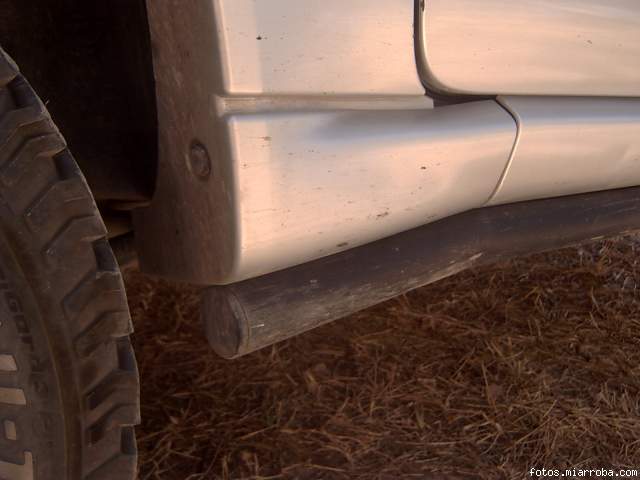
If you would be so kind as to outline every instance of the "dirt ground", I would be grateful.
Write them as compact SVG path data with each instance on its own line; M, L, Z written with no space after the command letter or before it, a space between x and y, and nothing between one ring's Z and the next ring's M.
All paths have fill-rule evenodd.
M640 285L640 238L628 237L530 257L460 274L235 362L218 359L207 347L198 317L198 290L152 280L134 272L126 275L136 330L134 338L142 377L143 425L138 429L142 479L398 479L523 478L530 467L640 467L640 317L638 289Z

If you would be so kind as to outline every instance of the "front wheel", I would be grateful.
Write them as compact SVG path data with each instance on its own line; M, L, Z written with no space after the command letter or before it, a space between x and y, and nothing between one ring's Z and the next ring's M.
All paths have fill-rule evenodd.
M137 453L133 426L139 422L139 384L137 368L130 341L131 324L121 275L106 237L106 230L86 182L45 107L9 57L0 48L0 480L67 480L90 479L126 480L135 478Z

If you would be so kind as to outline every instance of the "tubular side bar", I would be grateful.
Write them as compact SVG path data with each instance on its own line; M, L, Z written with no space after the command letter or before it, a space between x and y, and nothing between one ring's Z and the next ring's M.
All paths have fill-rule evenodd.
M456 273L470 267L622 233L640 228L640 187L630 188L483 208L456 215L373 243L298 266L231 285L209 288L204 293L203 317L211 346L220 356L234 358L254 351Z

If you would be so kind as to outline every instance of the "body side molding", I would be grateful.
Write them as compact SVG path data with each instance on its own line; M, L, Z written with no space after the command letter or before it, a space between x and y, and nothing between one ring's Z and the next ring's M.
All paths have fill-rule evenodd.
M518 124L518 139L503 178L496 192L490 201L489 205L504 204L520 201L628 187L640 184L640 99L589 98L575 97L548 98L542 97L499 97L500 103L512 113Z

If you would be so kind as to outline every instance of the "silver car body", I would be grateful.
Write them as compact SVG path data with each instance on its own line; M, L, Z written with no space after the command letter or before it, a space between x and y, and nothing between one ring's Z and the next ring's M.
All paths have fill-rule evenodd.
M424 0L192 0L147 1L154 49L160 133L158 189L150 208L136 212L136 234L143 245L140 261L147 272L208 285L226 284L266 274L377 240L461 212L489 205L640 185L640 3L633 0ZM203 148L211 165L206 177L195 175L189 161L194 148Z
M439 90L454 93L479 94L597 96L640 96L640 69L637 62L640 57L640 3L635 0L522 0L518 1L498 0L428 0L422 3L419 26L420 30L419 59L421 72L425 81Z

